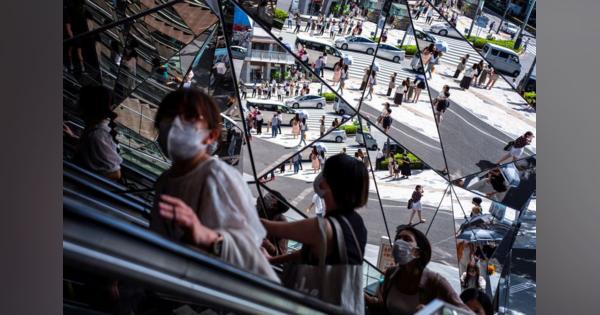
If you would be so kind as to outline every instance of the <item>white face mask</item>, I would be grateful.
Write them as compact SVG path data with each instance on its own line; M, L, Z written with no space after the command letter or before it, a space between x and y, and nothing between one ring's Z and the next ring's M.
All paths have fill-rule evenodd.
M174 161L178 161L190 159L206 149L208 145L203 143L202 142L207 138L209 131L205 129L198 130L194 124L181 120L178 115L171 123L161 124L159 128L159 136L158 140L162 150L167 153L168 157Z
M414 247L409 243L401 239L399 239L394 242L392 253L395 261L398 265L405 265L407 264L416 258L413 254L412 251Z
M324 178L321 172L315 179L313 183L313 188L316 194L321 198L323 198L325 194L325 190L323 190L320 186L321 182L325 179Z

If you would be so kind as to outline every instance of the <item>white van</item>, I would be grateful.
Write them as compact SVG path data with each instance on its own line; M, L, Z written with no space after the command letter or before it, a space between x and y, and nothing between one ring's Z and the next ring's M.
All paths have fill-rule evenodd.
M295 45L297 50L300 43L309 55L309 62L312 63L325 53L327 54L327 60L325 68L333 68L338 61L343 58L344 54L338 49L333 45L325 41L313 38L311 38L301 34L298 34Z
M250 111L254 108L256 108L262 113L263 119L264 124L266 124L272 119L273 115L279 110L281 115L282 124L292 125L292 120L295 116L297 112L293 109L285 105L281 102L273 101L269 100L253 99L246 99L246 109Z
M513 51L507 48L503 47L493 44L487 43L482 50L482 54L485 59L496 69L503 72L507 73L514 77L516 77L520 74L521 70L521 65L519 60L519 56Z

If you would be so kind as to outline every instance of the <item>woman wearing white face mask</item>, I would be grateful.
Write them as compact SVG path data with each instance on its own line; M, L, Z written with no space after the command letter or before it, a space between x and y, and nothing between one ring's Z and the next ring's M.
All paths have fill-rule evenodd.
M467 306L461 301L458 295L452 288L448 281L439 274L426 268L431 258L431 246L426 236L414 227L406 225L402 225L397 228L392 254L397 265L388 269L385 274L384 282L379 288L376 296L365 296L365 301L371 314L413 314L435 299L439 299L450 304L469 310Z
M193 89L180 89L168 94L162 102L156 115L155 125L159 131L158 141L162 149L173 162L172 166L160 176L155 185L156 199L151 215L150 229L177 241L184 241L201 248L232 264L275 281L279 281L271 267L260 251L260 246L267 232L260 223L251 193L243 181L241 174L235 169L217 158L210 155L209 149L219 137L221 128L220 112L212 99L201 91Z

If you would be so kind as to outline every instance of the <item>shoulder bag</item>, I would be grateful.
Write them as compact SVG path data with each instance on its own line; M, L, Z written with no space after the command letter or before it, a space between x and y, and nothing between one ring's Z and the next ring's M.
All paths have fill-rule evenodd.
M317 216L322 247L319 250L318 265L298 264L289 264L285 266L281 279L284 286L299 291L317 298L325 302L341 306L344 309L356 314L364 314L363 277L363 269L362 265L349 265L347 256L346 247L344 240L344 235L339 222L336 218L330 217L333 229L335 229L336 241L340 260L340 264L330 265L325 264L327 249L327 240L325 230L325 222L323 218ZM349 226L354 238L360 254L362 254L354 233L351 226Z

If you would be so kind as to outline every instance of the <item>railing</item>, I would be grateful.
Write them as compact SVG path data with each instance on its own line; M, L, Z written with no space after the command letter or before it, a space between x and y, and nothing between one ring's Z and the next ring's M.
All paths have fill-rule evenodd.
M211 307L221 307L245 314L347 314L340 307L325 303L313 297L285 288L280 285L239 269L195 250L169 241L145 229L111 218L80 202L68 197L64 197L63 254L65 264L77 268L82 268L106 275L114 279L129 279L152 290L176 295L184 301L204 304Z
M468 311L449 304L437 299L428 304L422 309L414 315L472 315L473 313Z
M278 63L286 63L293 64L295 61L294 57L290 54L285 52L281 52L261 50L251 49L253 50L249 50L247 57L251 61L258 61Z

